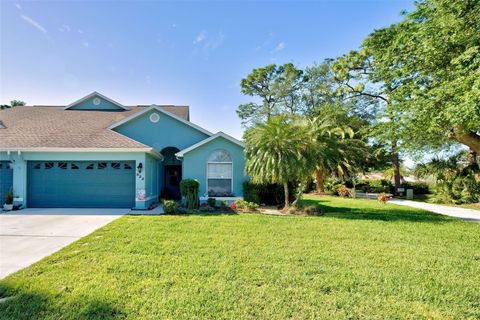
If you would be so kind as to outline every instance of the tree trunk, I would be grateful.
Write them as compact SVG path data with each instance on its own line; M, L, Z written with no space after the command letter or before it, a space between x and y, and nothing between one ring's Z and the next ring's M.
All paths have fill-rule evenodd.
M466 133L454 129L451 135L450 134L450 138L455 140L467 146L472 150L477 153L480 153L480 136L476 133L471 131Z
M300 183L296 197L293 203L292 202L292 207L296 208L298 204L301 199L304 192L306 183Z
M394 113L393 106L390 100L391 99L387 99L387 114L390 121L390 134L392 158L392 163L394 171L393 173L394 179L395 194L397 194L401 183L400 164L398 150L397 128Z
M474 165L477 164L477 153L478 152L474 151L471 147L468 154L468 160L470 165Z
M392 161L394 172L394 181L395 193L397 193L399 188L401 184L401 181L400 164L398 152L393 152L392 155Z
M288 183L284 183L284 189L285 201L285 205L284 209L290 208L289 207L289 192Z
M324 172L322 168L318 168L315 173L316 177L316 189L317 193L324 193L324 182L325 178L324 176Z

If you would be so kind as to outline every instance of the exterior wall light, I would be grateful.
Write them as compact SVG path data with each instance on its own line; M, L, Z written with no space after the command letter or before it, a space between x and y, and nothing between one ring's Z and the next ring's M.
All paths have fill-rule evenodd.
M138 174L141 174L143 168L143 164L140 162L137 167Z

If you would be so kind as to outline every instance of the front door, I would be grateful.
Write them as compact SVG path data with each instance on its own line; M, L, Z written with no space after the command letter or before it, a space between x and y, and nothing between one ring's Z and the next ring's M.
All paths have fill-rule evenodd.
M168 199L172 199L177 200L181 199L180 186L180 182L182 178L182 174L181 165L165 165L165 183L164 187L165 197Z

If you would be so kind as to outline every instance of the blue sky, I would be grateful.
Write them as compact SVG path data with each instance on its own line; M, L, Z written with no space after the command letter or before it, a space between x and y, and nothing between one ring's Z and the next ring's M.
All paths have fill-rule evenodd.
M192 121L211 131L223 131L240 139L243 131L235 112L238 105L251 100L240 93L239 82L254 68L273 63L292 62L301 68L327 58L334 58L358 47L363 38L376 28L384 27L401 19L401 9L412 10L413 1L375 1L245 2L166 2L60 1L38 2L0 1L0 103L6 103L15 98L31 104L66 105L93 91L97 91L125 105L146 104L173 104L190 105Z

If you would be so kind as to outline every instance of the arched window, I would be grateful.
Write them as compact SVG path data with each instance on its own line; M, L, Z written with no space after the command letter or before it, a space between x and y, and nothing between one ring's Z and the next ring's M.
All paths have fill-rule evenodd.
M222 149L218 149L213 151L209 156L207 160L207 186L208 196L213 197L225 197L233 195L233 168L232 157L227 151Z

